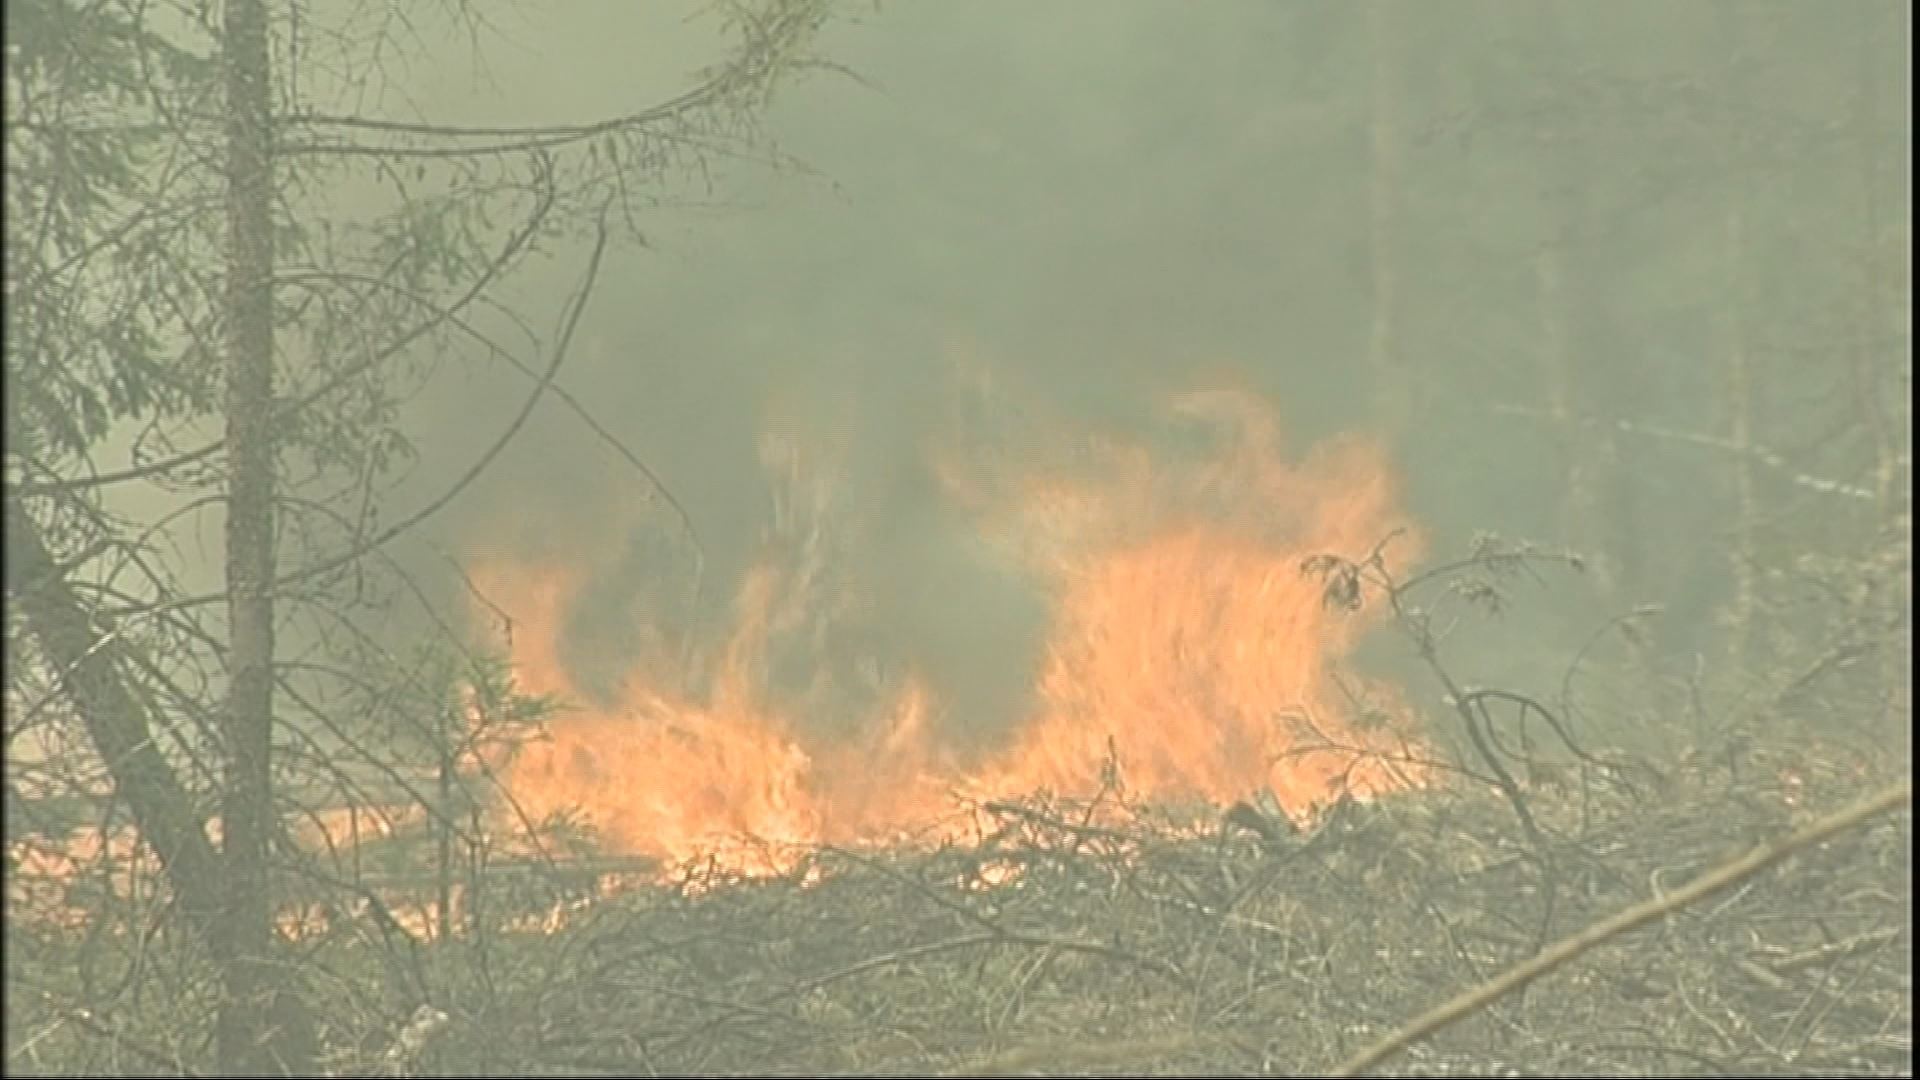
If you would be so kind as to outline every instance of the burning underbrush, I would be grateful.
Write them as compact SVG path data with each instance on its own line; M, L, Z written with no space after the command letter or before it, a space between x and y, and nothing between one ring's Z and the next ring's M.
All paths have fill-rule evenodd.
M1899 763L1817 758L1802 747L1750 749L1734 775L1717 759L1634 778L1585 766L1524 794L1546 847L1527 841L1509 801L1483 784L1433 784L1364 801L1343 798L1297 827L1272 800L1218 807L1137 800L1123 773L1091 799L1035 796L977 803L931 834L968 839L788 850L778 871L723 857L662 869L574 863L486 878L483 917L449 938L407 934L370 909L288 945L323 1048L344 1075L404 1043L405 1021L431 1005L450 1019L406 1067L440 1075L1161 1074L1320 1073L1413 1016L1533 956L1540 946L1633 905L1675 891L1726 860L1787 834L1900 772ZM1904 810L1805 849L1782 865L1609 942L1411 1049L1379 1071L1407 1075L1911 1075L1911 823ZM9 991L9 1057L23 1069L42 1057L107 1072L146 1071L190 1042L206 1012L198 964L165 933L140 938L128 964L167 970L176 993L72 1011L66 996L98 1002L119 968L101 953L57 943L10 919L11 956L40 974Z
M370 895L332 906L290 898L280 919L283 936L306 941L385 902L392 922L419 939L461 931L493 867L565 861L608 868L597 888L792 875L819 849L928 850L979 844L997 833L989 808L1043 792L1092 800L1084 827L1107 827L1118 777L1140 801L1220 806L1251 800L1298 824L1336 803L1420 787L1431 779L1419 720L1391 686L1355 671L1350 654L1385 615L1376 598L1352 610L1331 606L1303 563L1320 552L1364 550L1385 534L1409 532L1387 455L1360 437L1302 449L1284 446L1271 405L1252 394L1217 390L1168 398L1156 423L1137 430L1086 430L1050 417L1021 428L1001 422L1011 411L957 393L955 418L919 448L928 491L891 509L931 514L922 530L892 522L852 480L861 448L795 421L770 422L759 448L770 505L755 552L704 634L666 603L677 574L670 562L643 575L660 591L631 597L630 634L618 647L580 641L581 613L605 604L612 570L661 525L642 512L610 514L587 536L509 521L490 533L508 552L468 558L476 638L510 663L510 700L553 700L560 708L536 726L506 720L476 690L423 766L377 760L357 778L326 777L312 794L284 789L289 847ZM88 921L54 896L104 857L92 826L16 852L37 883L35 906L78 930ZM1038 633L1023 650L994 650L1004 625L978 612L981 582L1031 601ZM952 595L951 603L909 616L973 629L943 651L905 638L897 594L926 588ZM972 677L1019 685L990 716L950 665L969 651L1004 657ZM577 888L513 924L548 931L579 914ZM149 900L159 883L150 861L131 860L131 828L108 863L140 866ZM1411 538L1391 552L1397 568L1419 554ZM906 569L876 578L871 564L889 559ZM556 848L553 823L576 826Z
M912 571L927 581L876 580L863 570L916 543L901 527L856 512L845 446L773 428L760 447L774 498L759 556L736 585L723 634L702 640L659 625L658 611L641 613L650 644L602 663L598 687L582 670L594 650L569 633L583 610L601 602L609 538L537 537L519 553L471 559L477 622L512 659L518 689L566 703L532 738L491 760L521 820L577 813L611 851L679 864L698 859L749 875L784 875L809 848L965 842L978 826L961 808L1046 791L1084 797L1110 786L1118 766L1142 798L1227 804L1261 796L1298 821L1345 797L1368 798L1426 782L1418 720L1392 687L1354 672L1349 655L1385 614L1376 597L1351 612L1331 605L1303 563L1318 552L1365 550L1384 535L1409 531L1385 454L1358 438L1288 454L1268 405L1251 395L1217 392L1173 398L1165 412L1187 425L1185 437L950 435L926 447L945 544L965 546L964 561L1029 594L1044 615L1034 647L978 678L1025 680L1010 715L968 713L966 687L927 677L955 657L897 647L900 621L886 617L891 592L950 588L956 563L933 556ZM994 632L963 587L932 619ZM1396 567L1418 555L1411 537L1390 553Z
M450 1071L661 1073L716 1075L1111 1072L1288 1074L1320 1072L1420 1012L1530 956L1540 943L1668 890L1808 817L1785 785L1728 784L1720 769L1673 776L1665 794L1595 783L1584 794L1535 798L1534 811L1554 840L1547 876L1519 841L1510 805L1479 788L1432 790L1332 808L1310 831L1251 827L1258 812L1204 815L1151 810L1110 792L1106 811L1082 801L1032 798L979 808L996 827L975 845L878 850L816 849L783 874L743 879L717 866L699 889L639 888L602 903L523 954L496 942L499 987L459 990L454 1029L429 1064ZM1610 943L1389 1063L1388 1073L1502 1075L1911 1074L1910 822L1903 813L1806 851L1784 867ZM1820 788L1827 806L1853 792L1838 783ZM414 1003L397 996L388 1011L403 1017Z
M720 631L704 636L653 617L597 671L569 629L605 589L605 561L632 523L609 520L607 535L469 560L479 628L511 663L510 698L561 703L536 723L494 715L498 695L454 693L436 768L391 775L405 798L315 803L289 819L282 938L320 1045L344 1071L391 1051L409 1016L441 1009L449 1024L408 1066L448 1074L1065 1072L1319 1072L1418 1013L1536 953L1545 943L1687 881L1848 797L1895 764L1825 761L1808 751L1640 771L1580 752L1553 764L1512 746L1501 784L1454 738L1457 715L1427 716L1353 662L1359 643L1392 616L1380 588L1338 597L1305 568L1324 553L1376 552L1374 567L1403 581L1419 544L1379 545L1407 528L1384 455L1362 440L1285 454L1266 407L1240 394L1179 398L1186 436L1029 444L1007 434L931 447L941 491L980 556L1030 584L1046 611L1018 713L982 723L920 654L892 649L862 564L870 522L847 510L833 444L772 431L762 447L775 499L760 554L732 588ZM1608 945L1413 1048L1389 1072L1910 1074L1910 827L1903 813L1802 852L1786 865ZM109 1073L191 1059L212 990L161 912L167 898L127 837L15 857L60 888L42 898L12 874L10 901L47 900L58 918L8 921L9 943L38 957L39 983L9 985L9 1063L74 1062ZM116 874L81 912L67 891L83 863ZM166 1001L114 996L156 965L171 965Z

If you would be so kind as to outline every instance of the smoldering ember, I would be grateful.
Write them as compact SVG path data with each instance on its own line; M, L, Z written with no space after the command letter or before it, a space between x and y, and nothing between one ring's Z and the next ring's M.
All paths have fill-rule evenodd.
M1067 5L577 4L482 14L465 6L31 1L8 8L5 1068L24 1075L1912 1075L1910 100L1903 6L1223 5L1215 21L1138 0Z

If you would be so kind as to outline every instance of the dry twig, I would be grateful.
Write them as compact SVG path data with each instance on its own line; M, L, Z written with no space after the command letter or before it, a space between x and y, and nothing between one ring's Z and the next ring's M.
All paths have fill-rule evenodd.
M1615 936L1643 926L1703 898L1742 881L1778 863L1794 853L1873 818L1911 802L1911 782L1899 784L1866 801L1822 819L1779 842L1729 862L1664 897L1656 897L1585 928L1499 976L1435 1008L1350 1058L1330 1074L1337 1077L1357 1076L1415 1042L1475 1012Z

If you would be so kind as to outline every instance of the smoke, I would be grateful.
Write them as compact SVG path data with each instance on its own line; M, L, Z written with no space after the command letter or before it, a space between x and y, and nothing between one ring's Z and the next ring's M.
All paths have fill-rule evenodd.
M984 545L941 493L927 449L953 408L956 361L1009 387L1003 402L1062 427L1146 437L1168 392L1231 383L1274 402L1292 454L1366 423L1364 373L1370 318L1366 21L1340 7L1225 2L1198 20L1186 6L1146 2L1038 5L1008 2L900 4L832 33L823 48L864 81L820 74L778 102L767 130L812 172L723 169L712 209L667 208L645 223L651 246L611 256L582 327L584 345L560 380L664 480L699 535L699 561L646 479L552 401L472 496L437 523L442 550L572 558L595 566L594 581L572 614L565 643L583 684L607 692L657 623L712 638L776 518L764 437L790 431L798 445L835 448L834 499L871 646L922 674L952 711L961 740L987 738L1022 713L1049 607L1041 587ZM1518 536L1547 532L1557 475L1538 447L1522 452L1446 406L1474 395L1467 374L1431 375L1430 356L1470 357L1484 384L1505 394L1524 379L1524 343L1480 340L1489 330L1465 318L1457 269L1483 241L1475 225L1430 212L1421 243L1404 254L1415 289L1406 352L1425 444L1403 449L1417 513L1443 537L1490 524ZM450 84L445 102L504 121L569 119L629 109L636 77L689 70L685 27L659 39L655 6L600 3L527 33L493 64L498 100ZM528 389L524 377L495 369L437 388L420 403L431 458L462 464ZM1512 260L1494 260L1475 289L1484 310L1512 300L1506 326L1531 323L1532 290ZM527 310L556 312L579 270L562 259L520 285ZM1407 86L1409 97L1439 98L1457 86Z
M1301 268L1300 248L1354 251L1361 205L1331 226L1322 206L1288 205L1247 182L1246 165L1274 155L1259 134L1272 115L1246 95L1297 97L1301 72L1272 70L1258 40L1308 23L1275 5L1245 5L1232 20L1190 20L1161 4L1043 8L1005 5L903 5L835 34L825 48L865 81L818 76L778 104L768 128L814 175L728 169L717 212L664 211L648 227L654 245L610 258L562 383L660 476L690 518L699 541L701 598L693 598L696 557L646 480L551 401L477 493L441 523L438 544L459 553L531 555L592 565L593 579L571 612L563 643L580 684L611 697L658 625L712 646L729 620L734 590L765 549L778 485L763 458L762 438L786 431L803 447L832 447L835 542L862 606L853 638L894 671L912 671L941 701L954 744L986 748L1025 714L1050 609L1040 582L987 545L941 490L930 449L955 408L955 372L985 373L1010 388L1001 403L1062 427L1140 438L1154 425L1164 394L1226 378L1273 395L1301 441L1337 430L1353 366L1325 358L1360 355L1365 312L1345 294L1347 266ZM518 89L517 114L620 99L612 79L635 66L598 55L604 35L569 45L552 32L494 70L495 81ZM458 461L526 389L525 379L498 370L438 389L422 403L435 457ZM556 259L548 279L524 282L527 307L554 311L577 270ZM566 48L584 49L564 90L517 64ZM610 25L657 20L609 10Z

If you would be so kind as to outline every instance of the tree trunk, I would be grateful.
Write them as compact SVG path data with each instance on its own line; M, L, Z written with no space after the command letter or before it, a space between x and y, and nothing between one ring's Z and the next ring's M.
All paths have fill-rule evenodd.
M272 429L274 324L272 283L273 165L268 14L263 0L226 0L223 44L227 100L228 258L224 324L227 358L226 444L227 456L226 582L229 608L229 691L224 723L227 768L222 813L226 908L218 927L229 962L217 1025L218 1068L225 1076L283 1073L312 1064L278 1059L290 1041L283 1019L290 1004L284 996L276 1009L272 960L272 911L266 869L273 814L271 755L274 639L272 584L275 570L274 441Z
M1758 537L1760 512L1752 450L1754 383L1742 314L1745 249L1742 192L1736 190L1725 212L1724 233L1727 295L1723 312L1726 388L1730 417L1730 440L1737 450L1733 460L1733 484L1736 500L1736 517L1730 563L1734 592L1727 618L1729 634L1728 649L1737 668L1751 658L1758 591Z
M1561 453L1562 487L1558 512L1560 537L1569 546L1584 551L1597 592L1610 603L1618 603L1620 588L1614 553L1605 542L1601 510L1606 433L1595 437L1585 422L1581 381L1577 375L1566 282L1566 250L1574 234L1579 212L1568 205L1564 195L1553 195L1555 227L1536 253L1534 263L1540 340L1539 363L1540 376Z
M1898 477L1901 443L1911 444L1911 413L1901 413L1904 396L1897 393L1898 380L1880 368L1889 352L1881 342L1899 336L1901 324L1888 316L1898 305L1888 297L1906 292L1908 260L1902 258L1892 238L1910 233L1910 221L1897 223L1904 228L1890 228L1883 202L1883 161L1879 152L1883 95L1880 54L1883 40L1907 41L1909 8L1900 4L1889 27L1867 13L1859 13L1860 39L1858 126L1863 149L1862 184L1865 241L1858 318L1848 320L1843 332L1851 342L1849 362L1857 410L1867 428L1874 456L1873 485L1882 537L1910 531L1911 499L1901 500ZM1904 695L1910 695L1911 663L1908 648L1881 648L1882 721L1897 725L1906 711ZM1910 606L1898 588L1876 589L1876 610L1871 614L1887 626L1899 626L1902 610ZM1911 177L1898 177L1902 184L1889 190L1902 191ZM1895 282L1898 293L1885 288L1888 280Z
M1595 167L1578 134L1564 144L1537 147L1544 184L1545 235L1534 262L1541 344L1539 374L1559 434L1563 474L1557 529L1563 543L1583 553L1594 588L1602 603L1617 610L1625 606L1631 533L1615 526L1624 514L1619 435L1611 425L1589 425L1591 415L1610 413L1626 368L1614 368L1603 381L1593 376L1595 327L1590 309L1597 304L1601 270L1583 246L1593 224L1590 183ZM1537 47L1543 55L1560 55L1575 31L1567 27L1574 10L1561 4L1543 4L1534 9ZM1559 121L1577 134L1577 118L1568 115Z
M143 839L157 854L185 924L212 946L215 964L225 969L224 939L215 932L224 904L218 856L192 798L155 742L153 722L141 698L129 687L120 668L124 650L113 631L97 625L65 577L20 500L9 495L4 512L7 592L40 646L49 667L63 675L64 691L72 700L92 747L103 761L117 794L125 799Z
M1388 0L1370 0L1366 8L1372 65L1370 129L1369 249L1373 289L1368 364L1377 418L1390 439L1402 438L1411 410L1410 389L1401 360L1399 253L1397 249L1402 183L1398 124L1397 59L1393 18L1412 9L1391 6Z

